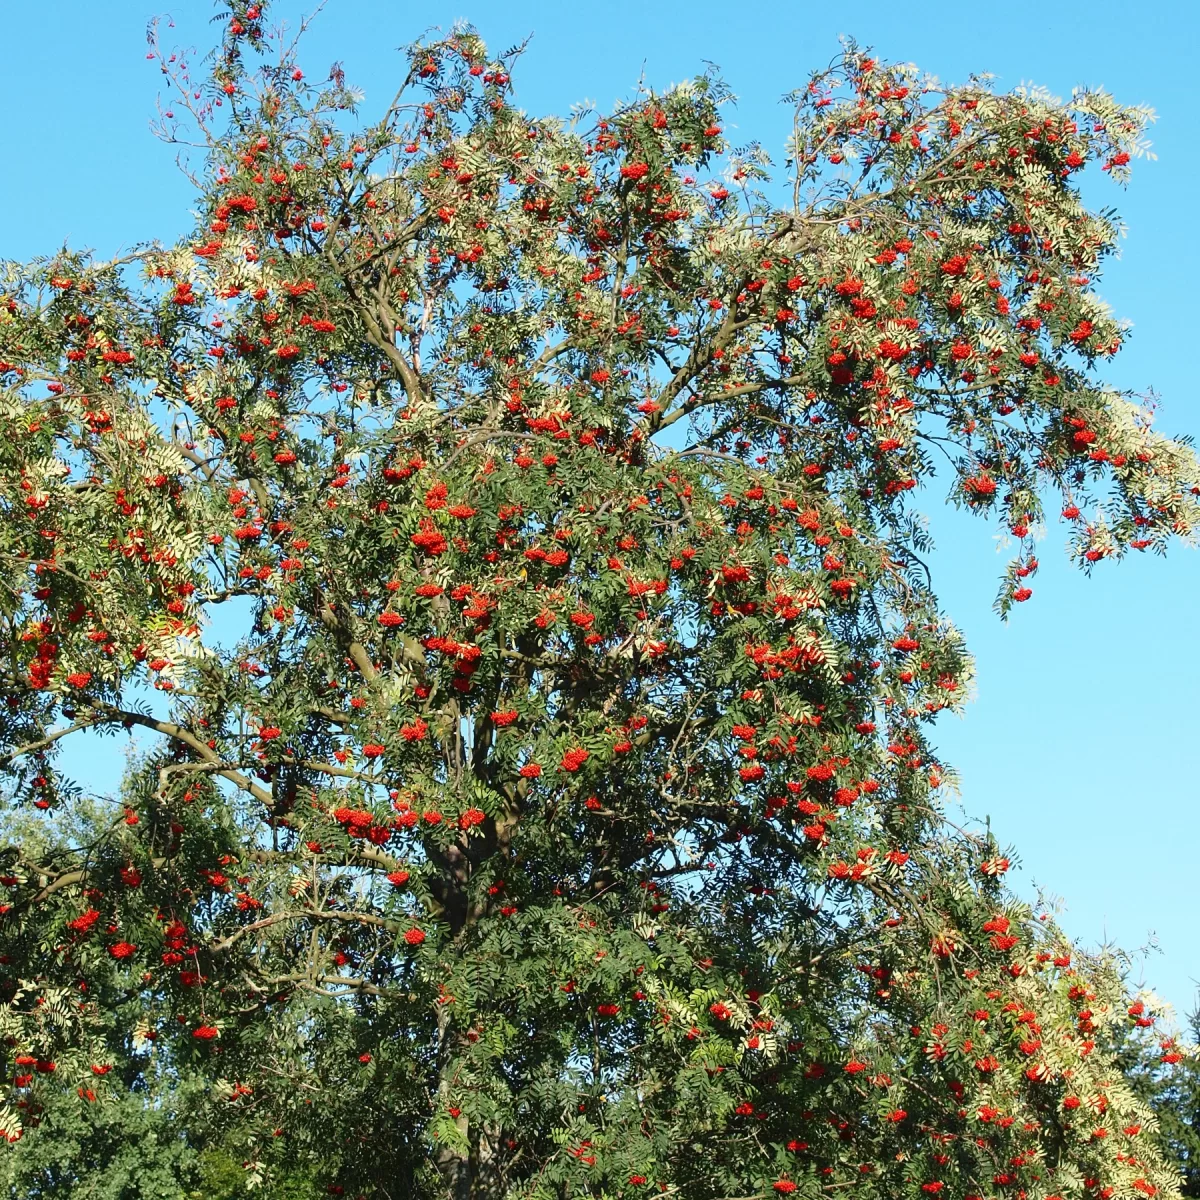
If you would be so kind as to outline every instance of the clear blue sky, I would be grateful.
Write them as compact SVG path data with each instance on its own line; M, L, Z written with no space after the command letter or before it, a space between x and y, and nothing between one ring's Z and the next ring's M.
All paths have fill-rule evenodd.
M497 50L535 34L518 77L518 102L533 113L563 111L584 98L604 105L627 93L641 75L661 87L715 61L740 97L725 123L738 140L757 138L778 158L789 126L789 111L776 100L837 52L839 34L850 34L890 58L910 60L948 80L990 70L1003 88L1036 81L1062 96L1078 85L1104 85L1125 101L1150 103L1160 115L1152 134L1160 161L1139 165L1127 194L1104 181L1089 195L1093 206L1118 205L1130 228L1122 259L1109 267L1101 291L1119 314L1134 321L1134 337L1108 374L1120 386L1160 391L1167 431L1200 433L1192 367L1200 260L1193 213L1200 190L1192 61L1200 38L1200 4L1162 0L1140 8L1111 0L1012 0L1005 4L926 0L916 6L869 0L850 5L772 0L760 6L691 0L687 5L620 0L585 5L533 0L329 0L301 55L308 74L322 78L335 59L376 104L382 102L401 65L394 49L430 26L468 17ZM962 775L964 807L1021 848L1021 890L1040 885L1066 900L1064 925L1087 944L1110 940L1134 950L1155 933L1159 948L1144 964L1144 980L1183 1011L1191 1008L1200 972L1200 873L1192 861L1200 844L1197 699L1200 694L1200 553L1180 548L1165 560L1138 558L1084 579L1066 563L1056 531L1044 543L1034 597L1003 627L989 611L1000 568L992 527L937 510L931 495L936 577L945 608L965 630L978 660L978 698L963 721L949 719L937 736ZM22 258L51 250L65 240L106 253L153 236L170 241L188 227L189 187L147 128L159 81L142 39L154 0L54 0L2 6L0 42L8 48L0 78L0 256ZM180 0L173 12L180 44L209 45L212 8L205 0ZM111 786L122 766L111 740L91 749L84 770L98 786ZM294 19L306 8L281 0L271 11Z

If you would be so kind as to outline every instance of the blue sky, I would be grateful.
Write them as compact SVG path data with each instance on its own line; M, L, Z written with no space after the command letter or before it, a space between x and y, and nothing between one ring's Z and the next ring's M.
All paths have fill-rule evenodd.
M1088 196L1093 207L1118 206L1130 229L1121 260L1110 265L1100 291L1135 331L1107 377L1120 386L1160 393L1163 429L1200 434L1200 412L1190 374L1200 250L1191 222L1200 183L1194 128L1193 48L1200 43L1200 5L1162 0L1138 10L1112 0L1016 0L996 5L924 0L919 6L863 0L851 6L795 0L758 7L694 0L686 6L630 0L584 5L517 0L329 0L307 37L301 65L321 79L334 61L378 104L398 76L398 47L431 26L470 18L497 50L535 35L517 76L519 104L533 112L564 112L578 100L609 104L644 78L662 87L716 62L740 98L724 123L735 140L759 139L778 161L791 119L778 98L837 53L840 34L951 80L988 70L1003 88L1034 81L1063 96L1077 85L1104 85L1124 101L1150 103L1160 116L1152 132L1158 161L1139 165L1128 193L1101 179ZM1020 848L1022 891L1040 886L1065 899L1064 925L1086 943L1114 942L1134 951L1156 934L1157 948L1134 974L1184 1011L1192 1006L1200 973L1200 872L1190 863L1200 845L1198 794L1200 639L1196 626L1200 553L1179 548L1165 560L1137 558L1085 578L1066 563L1057 529L1045 539L1034 596L1005 627L990 612L1003 560L988 524L938 508L936 487L929 500L938 587L946 610L965 631L978 661L978 697L963 720L947 719L938 742L963 779L962 805ZM143 43L153 0L56 0L50 4L5 5L0 20L0 40L9 48L0 82L0 256L24 259L68 242L107 254L149 237L172 240L189 226L190 187L148 130L159 79ZM205 0L182 0L173 12L179 44L208 46L213 10ZM110 786L122 768L118 742L93 743L75 759L97 786ZM282 0L271 11L294 21L307 8Z

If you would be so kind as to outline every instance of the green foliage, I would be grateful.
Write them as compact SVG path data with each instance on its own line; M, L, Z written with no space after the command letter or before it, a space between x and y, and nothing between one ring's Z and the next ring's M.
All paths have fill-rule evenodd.
M1151 429L1150 412L1097 377L1124 334L1092 289L1118 235L1115 217L1086 208L1075 181L1088 162L1124 181L1150 115L1091 92L1070 99L939 85L852 48L797 95L786 208L767 200L765 157L728 146L718 122L730 93L713 74L570 121L532 119L509 103L516 52L492 58L471 28L412 47L401 94L378 120L362 123L338 74L315 88L263 30L261 7L236 2L206 80L161 53L192 130L206 146L194 235L105 264L68 251L0 275L0 746L6 771L0 1030L13 1059L2 1110L14 1187L81 1188L93 1157L119 1190L255 1193L552 1200L665 1192L689 1200L855 1189L867 1196L1174 1196L1175 1172L1153 1143L1154 1115L1113 1056L1133 1013L1114 963L1074 952L1058 929L1004 888L1010 853L943 820L931 723L966 697L971 659L934 595L912 489L946 461L950 501L999 518L1018 546L998 598L1001 613L1032 596L1033 539L1055 494L1083 567L1192 534L1200 476L1190 448ZM58 749L80 730L145 736L119 800L90 797L57 768ZM160 1153L131 1156L111 1119L129 1108Z
M183 1182L193 1176L197 1159L179 1123L164 1102L164 1094L103 1085L94 1080L96 1100L80 1097L72 1086L45 1093L46 1104L38 1124L21 1142L19 1153L10 1152L0 1157L0 1194L18 1200L66 1196L96 1200L184 1200Z
M1183 1196L1200 1197L1200 1066L1194 1049L1200 1038L1200 1021L1194 1013L1191 1019L1191 1041L1189 1046L1174 1045L1163 1049L1170 1054L1184 1051L1184 1057L1175 1065L1159 1075L1154 1088L1147 1096L1159 1120L1161 1141L1169 1158L1179 1164L1184 1176Z
M1125 1029L1111 1051L1138 1096L1152 1108L1158 1120L1156 1140L1169 1160L1177 1164L1183 1176L1182 1196L1200 1196L1200 1061L1195 1050L1200 1041L1200 1013L1198 1009L1188 1020L1190 1038L1185 1041L1174 1035L1161 1036L1151 1032L1153 1026L1148 1016L1139 1014L1138 1023L1145 1025L1147 1031L1140 1036L1136 1030Z

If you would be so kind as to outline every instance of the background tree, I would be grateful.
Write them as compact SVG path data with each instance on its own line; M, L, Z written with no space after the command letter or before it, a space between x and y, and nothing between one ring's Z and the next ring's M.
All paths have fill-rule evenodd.
M1168 1044L1159 1043L1158 1063L1167 1065L1168 1071L1155 1074L1154 1058L1143 1059L1142 1076L1148 1075L1158 1083L1149 1097L1160 1123L1160 1139L1166 1148L1166 1153L1179 1164L1184 1176L1183 1196L1200 1196L1200 1068L1195 1049L1200 1040L1200 1013L1193 1011L1189 1018L1190 1043L1181 1043L1177 1037ZM1139 1081L1135 1074L1135 1087Z
M1092 289L1116 236L1115 217L1085 208L1075 178L1090 162L1123 181L1149 115L1092 92L1062 104L1038 92L943 87L852 48L796 94L786 207L768 200L766 156L725 143L718 111L730 94L712 74L569 122L532 119L508 103L516 51L493 58L469 27L413 47L398 96L379 120L361 125L340 73L313 88L257 5L233 4L207 77L157 50L192 126L207 152L195 175L203 221L190 240L104 264L71 252L5 269L0 320L4 743L12 806L47 828L4 849L4 1029L14 1065L3 1125L11 1141L47 1118L60 1080L83 1083L129 1038L150 1044L155 1070L211 1083L186 1123L239 1150L252 1180L311 1163L334 1194L476 1197L823 1195L846 1186L881 1195L1172 1195L1177 1179L1149 1137L1155 1119L1105 1048L1135 1016L1112 965L1085 957L1002 885L1011 857L989 837L947 825L937 799L947 774L926 737L936 713L962 704L971 663L933 594L911 490L942 462L953 502L998 517L1019 546L996 600L1001 614L1031 597L1032 537L1053 492L1083 566L1192 533L1200 476L1188 447L1153 432L1148 411L1095 376L1124 335ZM98 831L79 837L80 792L55 766L58 748L83 730L157 734L147 765Z
M1194 1011L1188 1018L1188 1040L1182 1040L1177 1034L1153 1032L1153 1023L1147 1013L1138 1009L1132 1025L1121 1030L1112 1052L1137 1094L1151 1106L1158 1119L1157 1139L1167 1156L1178 1165L1183 1175L1182 1196L1200 1196L1200 1068L1196 1048L1200 1038L1200 1012ZM1141 1004L1143 1010L1153 998L1139 996L1133 999L1132 1008Z

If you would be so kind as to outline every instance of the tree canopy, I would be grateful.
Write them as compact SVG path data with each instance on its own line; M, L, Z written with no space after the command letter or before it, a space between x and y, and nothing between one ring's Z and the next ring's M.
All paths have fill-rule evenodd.
M1157 1145L1154 1116L1113 1046L1155 1019L1108 958L1084 954L1004 885L1014 852L945 818L940 797L950 776L929 738L936 715L964 704L972 663L935 595L915 490L938 475L953 502L1000 524L1015 547L996 599L1001 616L1032 596L1035 533L1060 511L1082 567L1192 535L1200 476L1189 446L1154 431L1148 405L1103 383L1099 370L1127 336L1094 289L1120 232L1115 214L1085 206L1081 179L1126 181L1150 114L1098 93L995 92L982 77L951 88L851 47L791 96L796 121L781 172L757 145L731 146L720 123L732 93L715 73L570 119L532 118L512 103L519 48L493 56L469 26L412 45L396 99L371 121L338 69L314 85L258 5L232 0L204 72L151 42L175 94L160 133L198 146L196 230L175 246L147 245L110 262L69 248L0 274L0 750L5 772L0 1033L9 1057L0 1120L16 1155L51 1157L42 1127L174 1087L189 1133L204 1129L251 1181L379 1198L804 1197L1123 1197L1177 1195L1177 1172ZM94 797L60 752L81 734L140 738L120 797ZM168 1112L148 1102L138 1110L186 1171L197 1170ZM121 1196L89 1182L79 1161L22 1187ZM1162 1064L1182 1054L1168 1037L1148 1044Z

